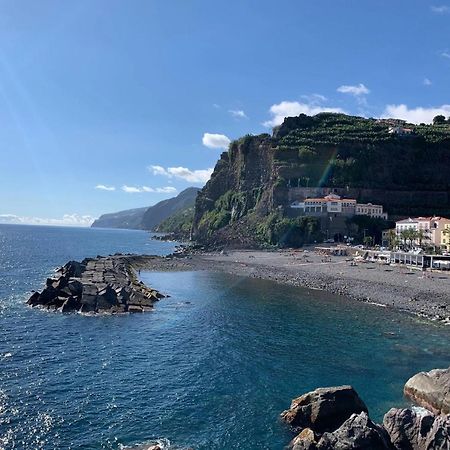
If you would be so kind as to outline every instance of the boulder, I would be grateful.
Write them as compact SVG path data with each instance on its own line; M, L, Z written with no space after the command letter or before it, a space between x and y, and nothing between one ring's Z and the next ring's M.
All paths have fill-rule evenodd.
M69 277L71 278L75 277L77 278L81 277L86 268L86 264L84 264L84 261L81 263L77 261L70 261L64 265L59 271L60 271L65 274Z
M358 414L352 414L336 431L324 433L317 445L317 450L385 450L392 449L388 434L384 428L372 422L365 411Z
M83 284L77 279L70 279L69 283L68 284L68 288L72 294L73 295L77 296L82 294L83 288Z
M118 304L117 303L117 295L115 291L108 285L102 289L98 291L96 302L97 301L96 307L98 311L106 310Z
M49 304L57 297L58 293L56 289L52 286L47 286L42 292L39 297L39 304L44 306Z
M30 297L27 302L29 305L34 306L38 305L39 303L40 296L39 292L34 292Z
M61 312L66 313L77 311L80 307L81 306L79 301L76 297L72 296L68 297L61 307Z
M426 409L420 408L402 409L393 408L386 413L383 420L383 424L395 449L400 450L426 450L430 449L437 450L448 450L450 447L450 416L436 416Z
M305 428L294 438L289 447L293 450L317 450L317 441L318 439L314 431L309 428Z
M333 431L340 427L352 414L358 414L362 412L367 412L367 408L354 389L350 386L339 386L337 387L319 388L311 392L305 394L293 400L290 409L285 411L281 414L281 418L291 426L296 429L310 428L319 434L328 431Z
M436 414L450 414L450 368L445 369L435 369L428 372L421 372L415 375L406 382L404 389L404 394L416 404L425 408Z

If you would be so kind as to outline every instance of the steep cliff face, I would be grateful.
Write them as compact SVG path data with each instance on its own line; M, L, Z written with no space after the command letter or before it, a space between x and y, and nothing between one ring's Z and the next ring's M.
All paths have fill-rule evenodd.
M218 231L225 227L230 227L244 219L250 212L261 215L267 214L273 209L276 202L273 194L276 178L271 137L266 134L256 136L246 136L231 144L228 152L224 152L217 163L211 178L199 194L196 200L195 210L192 234L194 239L201 241L210 241Z
M217 163L212 177L199 194L196 202L192 233L192 237L200 242L215 243L229 243L237 238L236 245L257 242L268 216L276 214L281 219L291 201L300 200L313 192L319 195L334 191L344 196L356 198L363 202L381 203L389 213L397 216L438 214L444 216L450 214L450 126L400 124L393 133L392 125L399 122L368 119L340 114L323 113L312 117L304 115L288 118L271 135L247 136L233 142ZM271 217L271 222L276 228L276 221Z

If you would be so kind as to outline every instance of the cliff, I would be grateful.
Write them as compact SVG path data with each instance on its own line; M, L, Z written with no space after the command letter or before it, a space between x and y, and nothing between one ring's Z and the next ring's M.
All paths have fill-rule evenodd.
M450 125L424 125L402 124L400 132L391 131L392 122L330 113L322 113L312 117L303 115L285 119L282 125L274 129L273 135L246 136L232 143L228 151L222 154L210 179L197 197L192 230L193 238L200 242L220 245L224 243L237 246L255 246L267 243L276 243L277 236L285 236L291 227L303 228L313 239L315 224L300 221L287 222L285 213L292 199L301 199L311 195L321 195L332 191L365 202L381 203L390 215L398 216L439 214L444 216L450 213Z
M142 228L148 230L155 230L159 224L173 215L178 213L194 205L199 189L195 187L191 187L182 191L175 197L170 199L164 200L149 208L147 210L144 214L142 220Z
M147 211L148 207L139 208L121 211L114 213L103 214L97 219L93 223L90 227L99 228L112 228L135 229L141 229L141 225L144 214Z
M94 221L91 227L112 228L155 230L159 224L174 215L193 207L199 188L191 187L182 191L175 197L159 202L153 206L127 210L114 213L104 214Z

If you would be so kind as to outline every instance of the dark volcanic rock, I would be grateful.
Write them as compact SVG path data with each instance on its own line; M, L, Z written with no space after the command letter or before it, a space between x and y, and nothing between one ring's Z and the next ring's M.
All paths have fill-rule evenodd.
M141 312L150 310L155 302L164 296L157 291L149 288L136 279L132 264L134 260L146 259L143 257L133 257L122 255L116 255L108 257L87 258L81 262L71 261L57 270L58 278L47 278L45 289L40 293L34 292L27 302L32 306L41 306L51 310L58 310L62 312L72 312L76 311L88 313L110 312L108 313Z
M354 389L350 386L338 386L340 387L320 388L305 394L293 400L290 409L285 411L281 414L281 418L294 428L310 428L317 432L334 431L340 426L353 414L358 414L362 412L367 412L367 408Z
M389 435L394 448L398 450L420 450L424 449L447 450L450 448L450 416L436 416L429 411L423 408L401 409L392 408L384 417L383 424Z
M342 424L340 428L331 433L325 433L322 437L317 445L317 450L384 450L393 448L390 442L388 434L384 428L372 422L365 411L358 414L354 414Z
M404 392L412 401L436 414L450 414L450 368L445 369L435 369L428 372L421 372L415 375L407 381L404 388Z
M431 411L422 407L400 409L392 408L384 417L383 426L371 421L364 404L355 391L349 386L317 389L293 400L290 409L282 413L281 417L298 431L302 431L291 441L290 448L294 450L412 450L450 450L450 414L444 414L448 407L449 383L449 369L441 370L436 369L426 373L420 373L409 380L405 386L405 392L418 403L433 407Z

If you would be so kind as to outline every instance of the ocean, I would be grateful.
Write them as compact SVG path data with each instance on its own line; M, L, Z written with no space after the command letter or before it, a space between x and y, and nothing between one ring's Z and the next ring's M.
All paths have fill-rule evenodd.
M379 421L390 407L408 404L401 394L405 381L416 372L437 367L448 367L450 359L450 328L375 306L353 302L327 293L278 285L274 283L210 272L141 273L142 281L171 296L157 303L153 312L133 315L89 317L77 314L65 315L29 308L25 303L32 289L40 289L53 270L68 260L115 253L167 254L174 250L174 244L150 239L149 233L138 231L0 225L0 449L105 449L142 448L156 442L170 449L228 450L282 449L293 436L278 419L279 413L288 407L292 398L317 387L344 384L352 384L365 401L373 418Z

